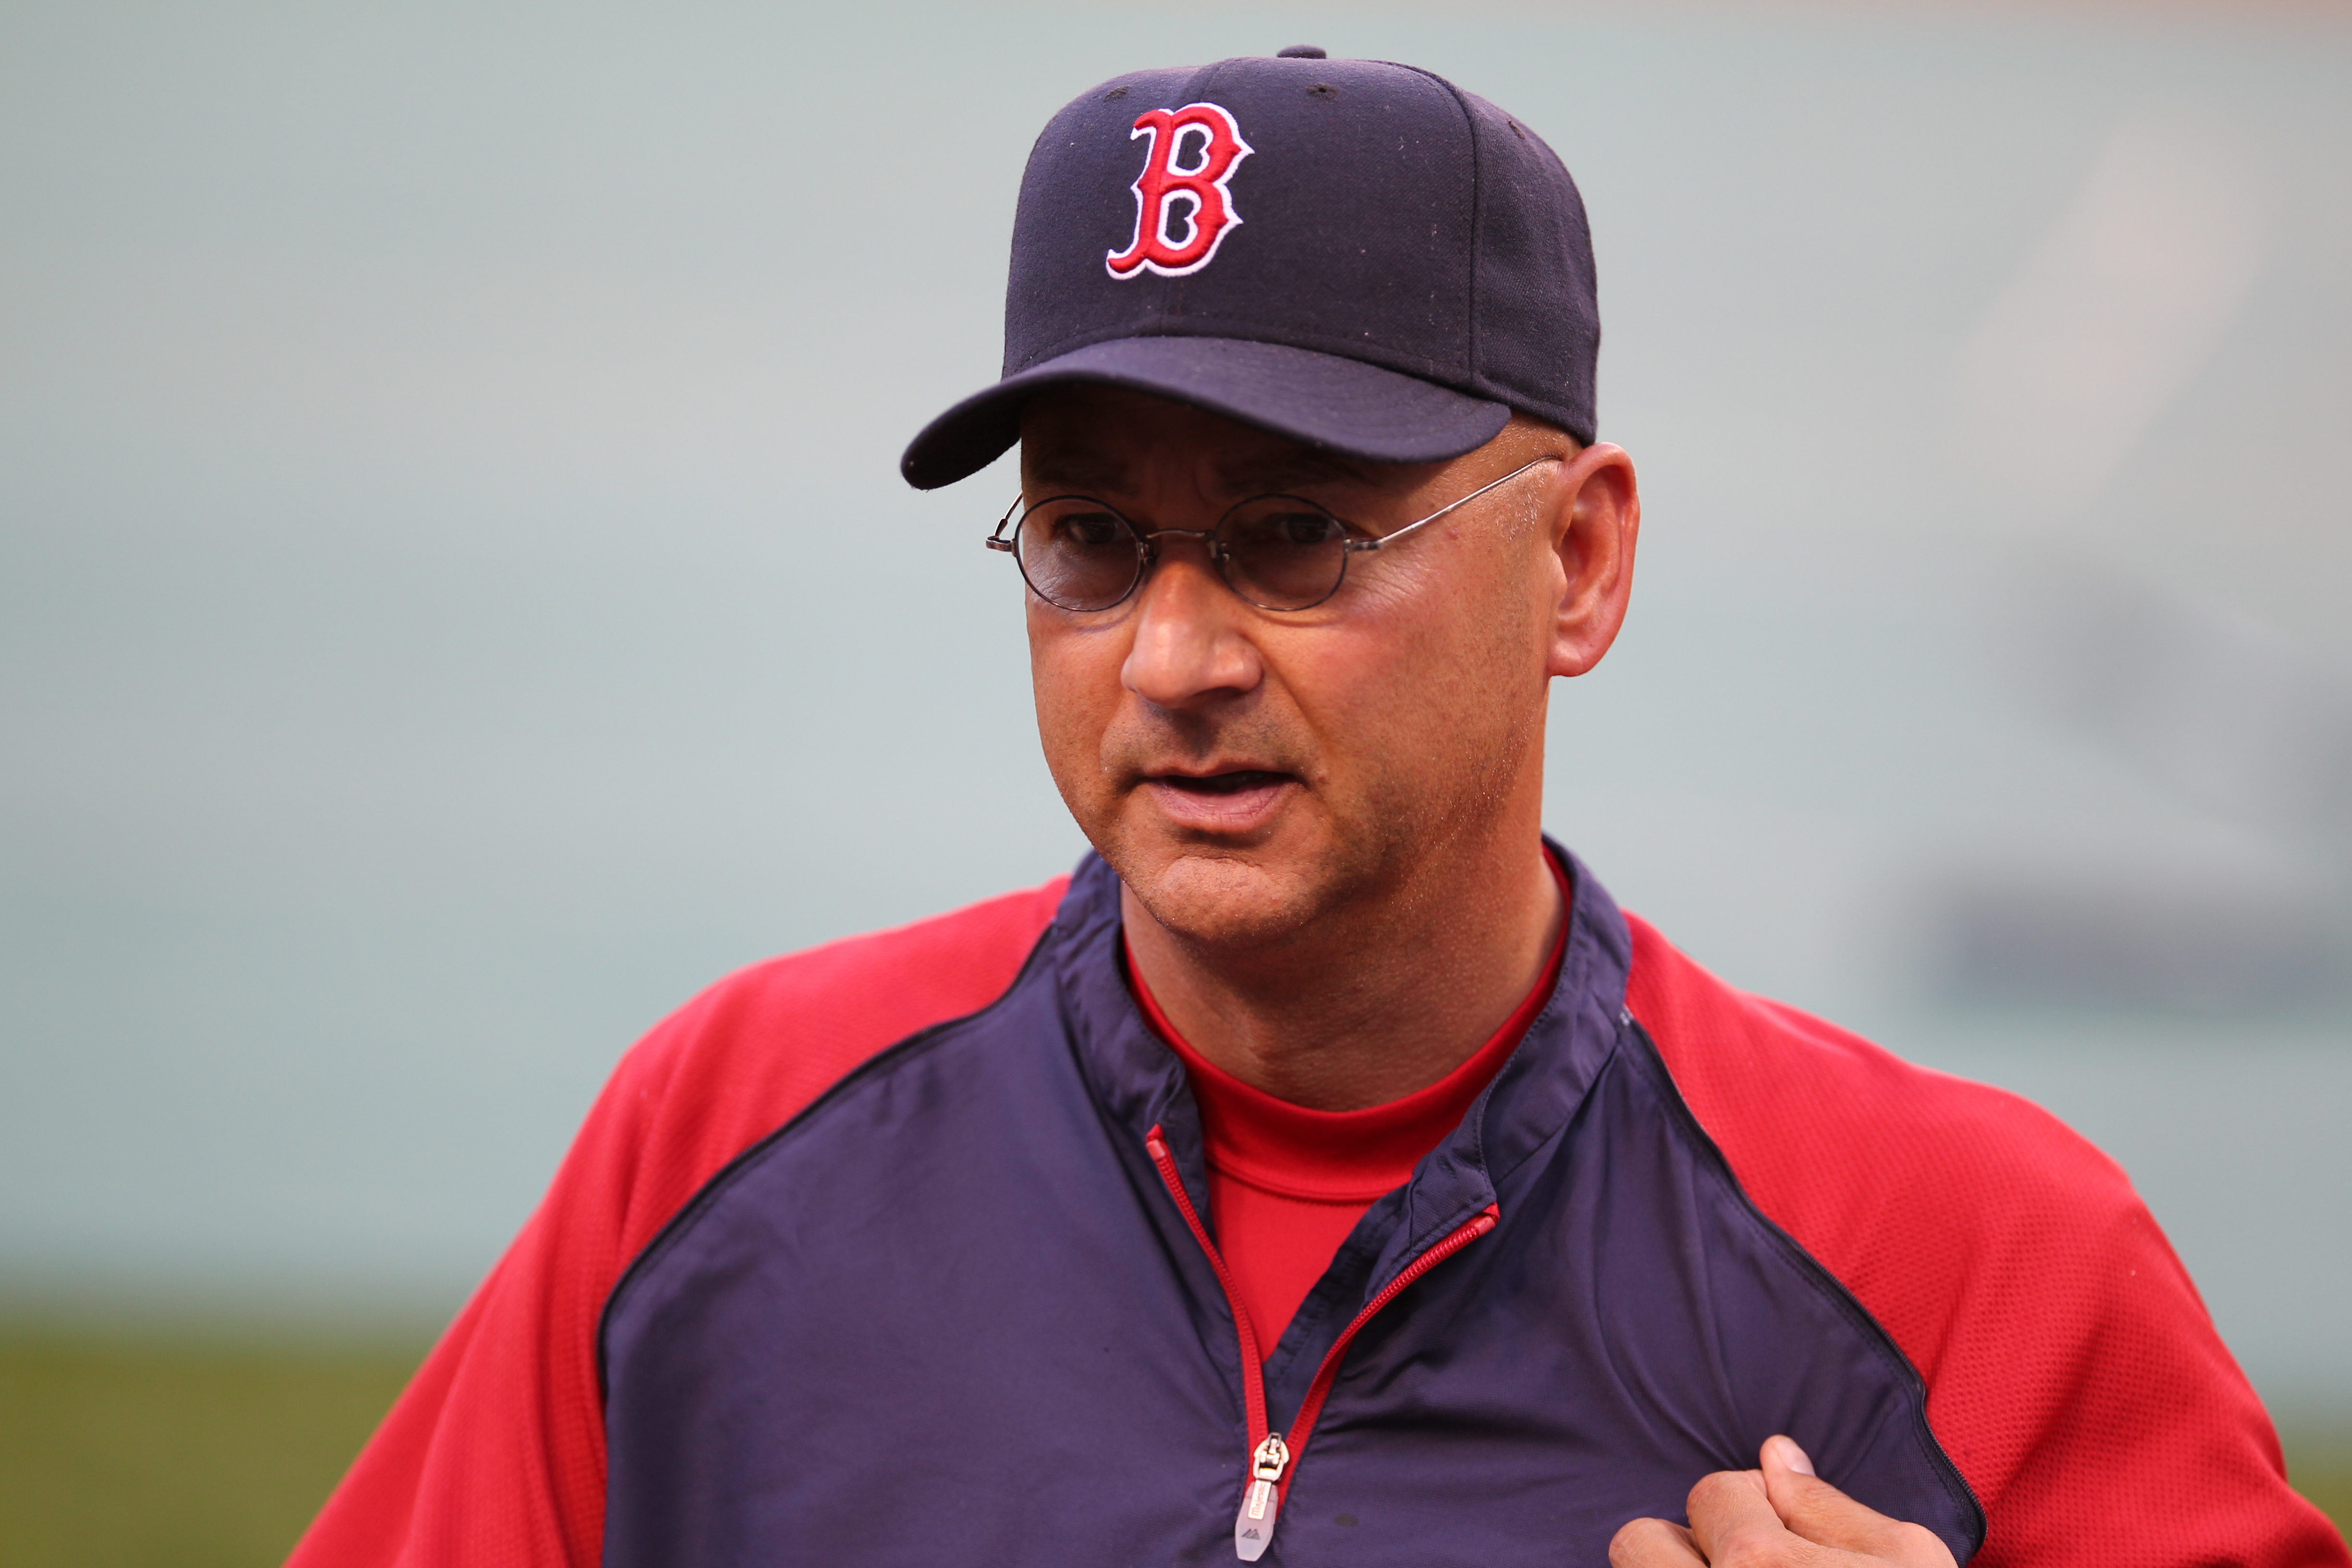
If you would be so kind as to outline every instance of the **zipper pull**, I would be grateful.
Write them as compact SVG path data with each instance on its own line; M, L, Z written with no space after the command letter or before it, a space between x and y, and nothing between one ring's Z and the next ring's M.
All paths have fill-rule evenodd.
M1237 1558L1244 1562L1256 1562L1268 1548L1281 1499L1279 1482L1292 1458L1282 1435L1271 1432L1255 1449L1251 1461L1252 1479L1235 1521L1234 1542Z

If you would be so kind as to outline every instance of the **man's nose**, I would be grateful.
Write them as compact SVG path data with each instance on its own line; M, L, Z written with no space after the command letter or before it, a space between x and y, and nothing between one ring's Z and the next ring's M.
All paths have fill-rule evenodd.
M1263 675L1258 651L1244 623L1253 613L1223 581L1202 535L1170 530L1151 536L1157 563L1139 594L1132 642L1122 669L1123 683L1143 700L1161 708L1181 709L1254 689Z

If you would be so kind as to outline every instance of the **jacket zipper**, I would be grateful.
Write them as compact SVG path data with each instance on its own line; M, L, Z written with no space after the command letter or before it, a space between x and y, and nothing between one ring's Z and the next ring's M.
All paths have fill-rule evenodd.
M1419 1254L1358 1312L1325 1353L1286 1436L1270 1431L1256 1333L1226 1265L1186 1192L1160 1124L1147 1133L1146 1150L1179 1210L1210 1261L1237 1327L1249 1447L1246 1467L1249 1479L1234 1524L1234 1549L1240 1561L1255 1562L1267 1550L1280 1507L1350 1341L1372 1318L1413 1282L1473 1241L1496 1228L1499 1208L1493 1204Z

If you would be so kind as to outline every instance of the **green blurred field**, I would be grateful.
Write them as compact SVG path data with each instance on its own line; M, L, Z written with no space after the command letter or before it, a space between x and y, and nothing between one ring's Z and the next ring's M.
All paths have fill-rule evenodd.
M263 1568L279 1563L414 1367L422 1347L297 1348L21 1329L0 1331L0 1568ZM2296 1443L2289 1452L2295 1480L2344 1526L2352 1520L2352 1441Z
M0 1568L259 1568L279 1563L414 1369L421 1346L295 1348L22 1329L0 1331Z
M2306 1496L2318 1504L2347 1536L2352 1536L2352 1437L2338 1434L2326 1438L2314 1438L2289 1434L2286 1444L2290 1479Z

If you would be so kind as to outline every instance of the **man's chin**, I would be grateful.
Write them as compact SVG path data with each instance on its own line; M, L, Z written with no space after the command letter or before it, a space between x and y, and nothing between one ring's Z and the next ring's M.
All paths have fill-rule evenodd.
M1327 901L1317 896L1322 877L1259 850L1188 846L1165 853L1146 855L1130 869L1115 866L1137 899L1160 924L1187 943L1223 949L1257 949L1282 944L1313 924Z

